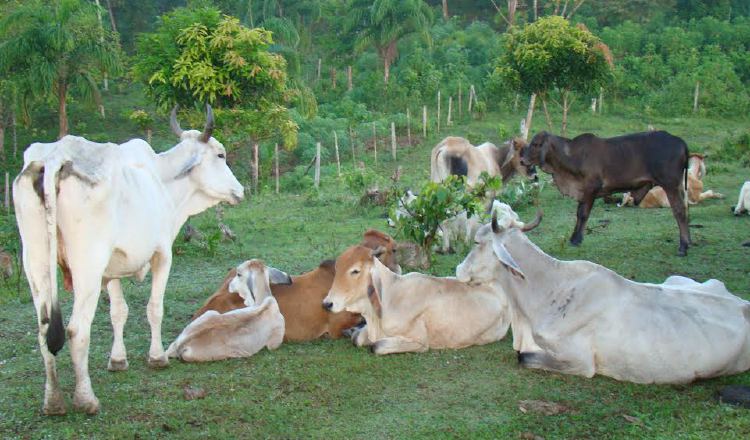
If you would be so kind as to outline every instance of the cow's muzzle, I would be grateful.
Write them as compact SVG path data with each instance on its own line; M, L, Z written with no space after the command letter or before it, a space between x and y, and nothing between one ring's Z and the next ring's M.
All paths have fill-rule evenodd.
M328 301L323 301L322 303L322 307L326 310L330 312L333 306L333 303Z

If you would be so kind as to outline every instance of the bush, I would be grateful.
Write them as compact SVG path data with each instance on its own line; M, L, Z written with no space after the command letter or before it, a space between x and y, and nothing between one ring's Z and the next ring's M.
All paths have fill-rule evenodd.
M720 160L730 162L738 162L745 166L750 166L750 132L746 132L734 137L727 138L717 152L715 157Z

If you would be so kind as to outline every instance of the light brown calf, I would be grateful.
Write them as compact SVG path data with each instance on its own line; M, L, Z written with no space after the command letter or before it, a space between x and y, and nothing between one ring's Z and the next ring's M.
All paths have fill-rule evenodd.
M697 204L702 201L713 198L724 198L724 195L713 191L713 190L704 191L704 185L701 179L705 176L706 170L704 156L699 154L694 153L689 156L689 168L687 177L688 199L688 204ZM668 199L665 192L660 186L656 186L649 191L638 206L642 208L669 208L670 206ZM629 192L623 195L623 200L620 206L633 206L633 199Z
M313 340L326 335L331 338L340 338L344 331L360 323L361 315L347 312L334 313L324 310L321 304L332 284L335 274L334 263L331 259L322 262L318 268L298 276L292 276L292 285L271 285L271 290L285 319L285 341L302 341ZM233 268L228 274L220 287L193 316L190 320L194 320L208 311L213 310L223 313L244 307L244 300L236 293L229 293L228 285L237 273ZM396 262L395 251L395 242L390 236L379 231L370 229L364 233L362 244L371 249L382 247L384 251L381 260L389 268L400 273L400 268Z

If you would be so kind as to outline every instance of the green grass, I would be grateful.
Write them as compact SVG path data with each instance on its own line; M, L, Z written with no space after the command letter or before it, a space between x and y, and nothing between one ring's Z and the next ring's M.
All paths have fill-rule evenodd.
M124 282L124 288L131 312L125 336L131 369L121 374L105 371L112 336L105 293L101 298L93 326L90 365L94 389L102 403L102 412L94 418L75 413L53 418L41 416L44 375L36 339L36 321L25 281L18 297L14 282L0 282L0 438L149 438L175 436L190 438L220 437L261 438L520 438L525 432L551 438L749 438L750 412L716 403L714 393L726 384L750 384L750 373L678 386L634 385L602 377L590 379L519 369L509 339L482 347L378 357L343 340L288 344L273 352L263 351L252 358L205 364L172 363L167 370L153 371L144 364L150 338L145 309L149 283ZM705 187L727 194L726 200L713 200L690 210L693 237L696 244L685 259L676 256L678 230L669 210L622 209L596 202L589 224L595 227L578 249L566 245L574 224L575 201L561 197L552 184L546 184L539 204L546 210L543 224L528 236L548 253L562 259L590 259L637 281L660 282L670 274L681 274L698 279L719 278L733 292L750 299L750 249L739 244L750 239L750 217L734 218L729 212L741 184L750 174L735 164L715 164L709 160ZM165 302L163 337L167 344L181 331L190 316L221 281L226 270L247 258L260 258L293 274L308 270L357 242L366 227L386 229L382 207L362 208L335 175L335 167L326 166L320 193L255 195L240 206L225 209L225 221L240 237L237 243L221 243L214 254L205 247L179 242ZM570 132L592 131L605 136L646 129L649 123L685 138L694 151L708 150L747 124L742 121L717 121L699 118L646 120L635 115L627 117L574 114ZM429 174L429 150L442 135L478 133L493 141L498 121L515 128L521 113L489 115L485 120L446 130L415 147L401 149L398 163L403 166L403 186L418 186ZM551 416L518 410L520 400L548 400L570 407L568 412ZM69 406L74 383L67 347L59 356L58 369ZM451 275L463 255L438 256L431 273ZM1 215L0 224L4 247L12 247L13 216ZM213 209L191 221L204 233L216 226ZM184 386L203 387L208 392L206 399L187 401L183 396ZM377 171L386 182L396 164L381 153ZM71 295L61 294L66 320L71 311ZM523 219L532 218L535 208L529 205L518 210ZM543 116L537 113L534 130L542 128ZM638 418L637 424L625 419L625 415Z

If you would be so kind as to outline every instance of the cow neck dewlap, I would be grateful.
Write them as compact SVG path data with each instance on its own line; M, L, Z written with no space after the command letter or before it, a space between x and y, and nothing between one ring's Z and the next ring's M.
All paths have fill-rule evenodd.
M196 154L200 154L199 148L195 146L193 142L181 142L169 150L157 155L157 161L161 179L167 189L174 206L175 211L172 235L176 237L180 229L190 216L197 214L219 203L219 200L211 199L199 191L188 175L180 176L191 159Z

